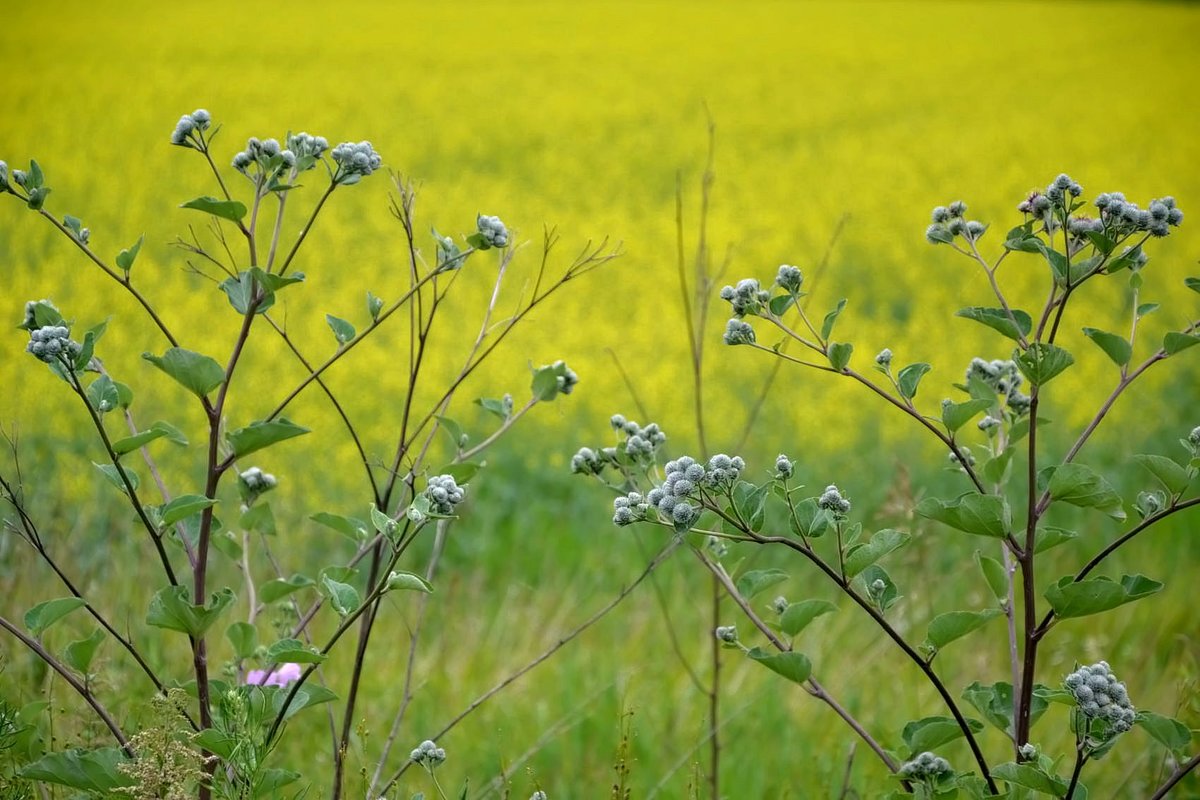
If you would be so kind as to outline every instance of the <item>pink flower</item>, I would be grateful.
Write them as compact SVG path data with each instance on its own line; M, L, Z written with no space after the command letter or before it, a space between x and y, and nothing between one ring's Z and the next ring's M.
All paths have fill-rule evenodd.
M246 685L286 686L299 679L302 673L301 665L295 663L284 663L268 675L266 670L251 670L246 677Z

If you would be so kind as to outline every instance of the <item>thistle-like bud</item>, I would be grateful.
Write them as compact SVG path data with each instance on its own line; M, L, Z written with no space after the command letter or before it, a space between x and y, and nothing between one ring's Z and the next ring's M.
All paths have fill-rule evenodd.
M851 510L851 505L849 501L842 496L837 486L832 484L827 487L822 495L818 499L817 503L819 508L829 511L839 517L843 517Z
M465 500L465 487L460 487L449 473L430 477L423 495L429 499L431 510L436 514L447 516L452 514L456 506Z
M884 348L875 357L875 363L880 367L885 370L889 369L893 359L893 352L888 348Z
M776 459L775 467L777 476L781 478L788 478L793 474L794 466L793 462L784 454L779 454Z
M70 338L68 327L59 325L42 327L30 331L30 339L26 350L40 360L50 364L63 358L73 360L81 352L81 345Z
M425 740L418 747L411 751L410 756L410 760L421 765L431 768L441 764L446 760L446 752L443 748L437 747L433 741L429 740Z
M479 214L477 218L477 230L488 246L502 248L508 245L509 234L506 227L499 217Z
M349 142L342 142L332 150L331 157L338 167L333 177L336 183L349 184L356 183L363 177L370 175L382 166L382 157L377 154L369 141L365 140L357 143Z
M801 270L797 267L789 265L781 265L778 270L776 280L776 284L789 293L795 294L800 291L803 281L803 276Z
M787 610L789 603L785 596L777 596L772 602L770 606L771 610L778 614L782 614Z
M738 643L738 635L736 626L720 626L715 629L714 634L716 639L724 644L732 645Z
M754 344L756 340L755 334L753 328L747 323L739 319L733 318L728 321L726 330L723 336L723 340L725 344L733 346L739 345Z

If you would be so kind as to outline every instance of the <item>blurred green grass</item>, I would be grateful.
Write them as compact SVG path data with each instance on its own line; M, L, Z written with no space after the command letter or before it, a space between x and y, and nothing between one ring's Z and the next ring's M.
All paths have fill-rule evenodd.
M134 2L111 8L75 2L7 8L0 53L7 112L0 122L0 156L14 166L32 155L48 170L53 210L83 217L100 252L112 254L147 233L136 274L195 348L222 357L237 321L218 292L182 271L183 255L166 244L196 220L176 204L212 190L199 161L165 143L177 115L204 105L225 125L218 147L231 156L245 138L305 129L333 140L371 138L390 165L423 182L420 211L443 232L469 231L476 212L498 214L535 244L543 222L560 226L564 256L588 238L624 239L627 256L546 308L468 388L476 394L523 393L529 364L567 358L584 380L569 402L534 416L473 486L469 515L452 534L418 671L422 680L399 754L631 581L658 542L610 527L604 493L564 476L573 449L605 437L608 414L633 408L607 353L615 350L677 454L692 449L685 340L674 286L674 188L681 172L689 237L694 237L707 108L717 123L716 185L710 239L732 262L725 278L770 278L779 262L800 264L815 284L814 311L851 297L838 328L862 361L886 345L902 360L934 363L921 396L931 410L972 355L1005 356L985 334L948 311L987 302L986 281L962 259L922 241L929 207L961 197L1002 232L1024 192L1066 169L1092 193L1120 188L1139 201L1171 192L1187 213L1200 206L1200 176L1194 169L1200 10L1186 4L722 3L373 3L335 15L306 2L271 11L221 3L186 7ZM449 736L448 783L469 775L477 788L566 718L572 721L528 762L552 796L598 796L609 783L623 710L632 710L632 773L638 796L685 797L692 763L703 754L706 706L672 652L659 608L645 587L613 615ZM77 409L12 334L0 359L0 420L20 425L27 475L47 478L30 494L39 518L117 617L138 624L149 593L141 544L87 462L100 459ZM941 454L847 385L787 370L746 454L753 466L789 451L810 487L837 480L868 515L884 503L902 464L927 491L952 491L953 477L936 469ZM1077 660L1109 659L1140 705L1168 714L1196 673L1197 627L1190 606L1194 523L1166 524L1113 562L1110 574L1138 570L1169 582L1165 593L1117 612L1098 628L1076 621L1051 634L1041 679L1052 683ZM726 659L725 787L736 797L803 797L837 793L850 739L825 710L748 663ZM25 300L49 295L81 323L113 315L103 354L112 372L139 387L138 420L170 419L198 437L201 422L138 356L163 346L127 299L14 202L0 204L4 306L15 323ZM387 185L379 176L334 198L301 259L309 284L286 299L289 329L309 352L329 351L325 312L361 321L364 291L394 296L403 279L400 230L385 212ZM893 746L905 720L942 710L850 607L807 634L819 678ZM360 515L366 504L349 448L330 449L331 425L264 455L262 467L281 475L279 551L294 568L315 571L347 549L305 519L320 508ZM1151 375L1112 412L1112 437L1085 450L1085 460L1113 475L1132 451L1178 454L1173 439L1196 423L1196 372L1183 360ZM722 311L715 308L707 377L714 448L731 446L769 363L715 345ZM951 576L977 544L925 536L896 562L913 624L963 601L958 579L922 583L920 576ZM1056 381L1049 404L1051 452L1060 452L1115 377L1075 327L1065 342L1082 363ZM376 639L362 709L374 753L398 696L412 607L395 604ZM403 384L390 339L379 338L332 378L358 418L382 418ZM680 555L659 576L687 658L704 665L709 634L707 581ZM1194 269L1200 238L1190 217L1147 268L1143 299L1189 308L1179 280ZM1157 757L1142 733L1086 774L1097 796L1137 796ZM248 363L237 424L251 419L301 373L272 350ZM16 615L45 595L45 576L9 536L2 542L6 613ZM314 713L282 760L321 775L325 721ZM1054 556L1061 575L1115 535L1112 525L1081 516L1086 535ZM1038 305L1043 275L1031 258L1000 273L1020 305ZM108 643L114 706L129 715L145 694ZM1121 330L1125 291L1081 296L1096 327ZM29 692L30 659L4 641L3 692ZM981 645L944 654L946 675L973 675L990 652ZM1065 753L1064 721L1050 714L1034 739ZM479 305L491 278L460 282L459 315ZM787 593L831 597L796 565ZM296 405L297 420L320 422L326 411L316 394ZM823 274L811 274L843 215L848 221ZM166 466L181 491L200 476L180 458ZM1182 322L1184 310L1147 319L1147 338ZM860 787L883 776L861 751L853 773ZM393 433L384 424L370 430L370 447L382 450ZM533 790L522 765L513 776L514 797ZM453 370L458 355L442 355L434 369ZM327 672L343 678L348 662L334 659ZM1133 479L1119 486L1128 498L1145 484ZM453 414L476 424L469 405Z

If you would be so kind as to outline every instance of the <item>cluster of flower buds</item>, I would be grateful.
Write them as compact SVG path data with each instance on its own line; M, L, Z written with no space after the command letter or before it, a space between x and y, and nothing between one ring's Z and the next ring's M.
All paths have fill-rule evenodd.
M794 462L784 454L779 454L776 459L775 468L777 477L785 479L791 477L794 471Z
M200 150L202 140L199 135L211 127L211 116L206 109L197 109L191 113L181 116L171 136L171 144Z
M31 330L27 351L40 360L50 364L63 358L73 361L79 354L81 350L81 345L70 338L70 332L68 327L61 325L50 325Z
M1183 213L1176 205L1175 199L1169 196L1152 200L1147 209L1142 209L1125 198L1121 192L1113 192L1100 194L1094 202L1100 213L1103 229L1115 237L1140 232L1147 232L1156 237L1164 237L1169 235L1171 226L1177 227L1182 223Z
M261 140L252 136L248 141L246 149L236 154L232 160L232 166L241 173L246 174L252 165L257 165L262 173L269 175L278 175L281 171L294 167L296 163L296 155L292 150L282 149L278 141L272 138Z
M963 201L955 201L946 206L936 206L931 213L932 224L926 229L926 238L932 244L952 242L953 238L960 235L969 240L974 241L981 237L986 230L986 224L973 220L969 221L965 219L966 205Z
M1102 661L1089 666L1082 666L1067 676L1064 684L1074 697L1079 711L1088 722L1103 721L1113 736L1130 730L1136 718L1136 712L1130 701L1125 685L1117 680L1107 662Z
M369 175L382 166L382 158L375 151L369 141L362 141L357 143L343 142L332 149L331 157L338 166L333 178L335 183L348 184L357 183L361 178Z
M1045 188L1044 195L1052 205L1062 209L1069 209L1071 199L1079 197L1083 191L1082 186L1065 173L1061 173Z
M718 626L714 632L715 638L723 644L728 645L735 645L738 641L738 633L735 625L729 626Z
M626 495L615 498L613 502L614 510L613 523L619 526L626 526L645 519L650 505L640 493L630 492Z
M1023 379L1017 366L1012 360L996 360L988 361L977 357L972 359L964 375L969 383L973 378L983 382L1005 397L1006 406L1018 416L1026 414L1030 409L1031 398L1019 391Z
M890 348L885 348L876 355L874 360L876 365L886 373L890 369L893 358L893 354Z
M723 335L723 340L725 344L733 346L735 345L754 344L757 340L752 326L740 319L734 318L728 321L726 330Z
M776 285L791 294L795 295L800 293L803 281L803 274L799 267L784 264L779 267L775 281Z
M726 286L721 289L720 294L721 299L730 302L734 314L739 319L748 315L754 316L759 314L762 308L770 302L770 292L760 287L758 279L748 278L739 281L736 286Z
M465 488L459 486L451 475L445 474L430 477L423 495L430 501L432 512L442 516L450 516L458 504L462 503L465 497Z
M699 493L700 487L707 477L705 468L690 457L686 456L668 462L665 466L665 479L662 485L651 490L645 500L657 509L662 518L671 521L680 528L690 527L700 516L702 509L698 502L692 502Z
M828 485L822 495L818 498L817 503L818 507L830 512L836 517L845 517L851 509L851 503L841 495L840 491L836 485Z
M556 374L557 389L559 393L566 395L571 394L574 388L579 382L578 375L562 360L558 360L551 365Z
M705 486L721 492L730 489L740 476L745 467L745 461L739 456L729 456L725 454L715 454L708 462L703 482Z
M492 216L477 214L477 228L478 232L488 247L502 248L507 246L509 238L507 228L498 216Z
M920 754L910 761L904 763L897 772L900 778L919 781L936 781L944 777L953 775L953 770L947 760L928 751Z
M572 474L598 475L603 471L605 464L598 454L591 448L582 446L572 457L570 463L570 470Z
M308 164L306 168L312 168L315 164L315 160L320 158L329 148L327 138L320 136L313 136L305 132L301 132L287 136L287 149L293 153L298 160L307 157L313 159L313 163Z
M635 421L626 419L623 415L615 414L610 419L610 425L620 434L625 436L624 452L635 460L648 460L652 459L658 447L665 443L666 436L657 423L650 423L643 428Z
M410 756L411 761L423 766L431 768L441 764L446 760L446 750L437 746L432 740L425 740L416 748L411 751Z
M275 488L278 483L276 477L272 474L264 472L257 465L239 473L239 488L244 502L249 503L262 494Z

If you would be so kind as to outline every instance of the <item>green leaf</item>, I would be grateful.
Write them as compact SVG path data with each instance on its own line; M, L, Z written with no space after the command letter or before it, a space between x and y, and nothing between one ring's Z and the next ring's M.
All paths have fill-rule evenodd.
M985 720L1002 731L1011 734L1013 730L1013 695L1012 686L1004 681L989 686L985 686L976 681L964 689L963 697L982 714ZM1045 712L1049 705L1044 692L1039 692L1039 687L1035 687L1030 707L1031 725Z
M559 376L554 367L550 365L541 367L534 370L531 386L532 397L539 401L550 401L558 394Z
M965 735L954 717L932 716L907 723L902 732L902 738L910 754L915 757L919 753L934 750ZM967 724L974 735L984 731L984 725L977 720L967 718Z
M296 272L286 275L281 275L274 273L268 273L259 267L251 267L249 271L263 288L270 293L274 293L285 287L303 282L306 277L304 273Z
M1194 277L1185 277L1184 282L1185 286L1199 293L1200 293L1200 278Z
M126 384L119 382L114 382L118 393L118 403L121 408L128 409L132 403L133 399L133 394L131 388ZM186 444L186 439L181 443Z
M887 554L907 544L911 537L908 533L890 529L883 529L874 533L869 542L849 548L845 553L844 564L845 575L847 579L852 578Z
M817 538L823 535L829 528L832 523L832 519L827 511L818 507L816 498L809 498L795 504L795 518L788 520L794 534L810 538Z
M246 206L240 202L231 200L227 201L219 200L210 196L202 196L181 204L180 208L197 210L229 221L238 222L245 217L247 210Z
M106 794L117 788L133 785L134 779L118 771L118 765L129 760L123 750L115 747L92 750L76 748L61 752L51 753L20 769L18 773L21 777L31 781L42 781L85 791Z
M1058 617L1065 618L1080 617L1103 612L1156 593L1163 588L1163 584L1141 575L1123 575L1119 583L1106 577L1075 581L1073 576L1067 576L1046 590L1045 596Z
M118 467L110 464L101 464L93 462L93 464L104 476L110 483L121 491L127 493L127 489L125 481L121 477L122 473L128 481L134 492L136 492L140 484L138 476L136 472L123 466Z
M209 507L216 505L217 500L197 495L182 495L163 506L160 512L161 516L161 524L165 527L198 513Z
M334 580L327 575L323 575L321 582L334 610L341 616L346 616L356 610L361 603L358 591L351 585Z
M266 797L273 798L281 795L280 789L302 778L301 773L281 768L265 768L258 773L255 781L252 794L254 798Z
M86 393L89 403L98 413L106 413L117 408L119 404L119 397L115 384L108 375L101 375L88 386Z
M285 722L299 712L309 707L336 699L336 694L326 688L316 685L306 684L297 690L291 701L283 711L284 705L290 691L276 690L271 697L276 715L283 709L282 718Z
M915 510L921 516L938 521L957 529L972 534L1004 539L1012 526L1011 512L1005 498L995 495L981 495L972 491L948 502L935 498L927 498L919 502Z
M257 297L258 301L255 307L255 313L260 314L270 309L275 304L275 294L264 289L261 297L259 297L259 287L251 271L246 270L226 279L219 284L219 288L226 294L230 304L239 314L246 314Z
M178 347L171 347L160 357L150 353L143 353L142 357L153 364L193 393L202 398L224 382L224 371L218 363L210 357Z
M991 771L991 776L1019 786L1059 798L1063 797L1068 787L1068 783L1062 779L1048 774L1039 768L1030 763L1017 764L1012 762L1008 762L994 766ZM1077 787L1071 800L1084 800Z
M258 632L254 626L244 621L237 621L227 627L225 634L232 645L236 659L240 660L252 657L258 645Z
M1177 720L1148 711L1139 711L1135 722L1141 727L1153 738L1175 753L1180 753L1185 750L1192 740L1191 730Z
M771 313L776 316L781 316L793 305L795 298L790 294L781 294L770 299L768 306Z
M1021 341L1032 329L1032 320L1029 314L1019 309L1012 309L1012 320L1003 308L967 307L954 312L956 316L976 321L999 332L1005 336L1016 341Z
M64 325L69 327L69 323L65 321L59 310L48 300L31 301L26 313L32 313L32 325L28 327L23 324L19 327L23 329L34 329L43 327Z
M848 343L831 343L828 348L828 358L834 370L840 372L845 369L849 362L853 351L853 345Z
M117 266L126 273L130 271L139 253L144 241L144 234L142 234L134 245L129 248L121 250L116 257L115 261Z
M1173 495L1178 495L1185 491L1192 479L1187 469L1181 466L1171 459L1166 457L1157 455L1142 454L1133 456L1134 460L1153 474L1169 493Z
M204 606L191 604L189 589L183 586L168 586L158 591L152 598L146 620L147 625L178 631L199 638L216 622L221 613L235 601L236 597L231 589L225 588L213 594L210 603Z
M1055 469L1048 485L1048 491L1053 499L1082 507L1095 508L1117 520L1124 520L1126 516L1121 499L1104 478L1085 465L1074 463L1060 465Z
M1200 343L1200 336L1176 332L1170 332L1165 335L1164 340L1163 347L1167 355L1173 355L1193 346Z
M159 420L146 430L113 442L112 446L115 453L122 455L135 450L152 441L162 438L177 444L186 446L188 441L181 431L168 423Z
M193 743L211 752L220 758L228 760L232 757L243 740L239 736L227 733L216 728L207 728L194 735L191 739Z
M885 569L877 564L872 564L863 571L860 577L864 586L868 588L873 585L875 581L883 581L884 589L879 598L879 604L885 612L893 606L901 597L896 586Z
M745 481L738 481L735 485L733 491L733 506L738 516L747 523L750 529L756 532L762 529L765 519L765 511L770 485L757 486Z
M897 381L901 395L906 398L911 399L915 397L919 383L925 374L930 371L931 365L927 363L916 363L907 366L900 370L897 377Z
M502 399L488 398L478 398L474 402L486 410L503 420L507 420L511 415L511 405L507 404Z
M369 534L369 526L365 521L355 518L347 517L327 512L319 512L310 516L311 520L342 534L354 542L359 543L364 542Z
M353 325L345 320L334 316L330 314L326 314L326 320L336 339L341 347L353 340L356 335L356 331Z
M366 300L367 308L370 318L374 321L378 321L379 316L383 308L384 303L382 299L374 295L372 292L368 291Z
M811 673L811 663L807 657L800 653L792 651L772 653L755 646L747 654L749 658L762 664L769 669L798 684L803 684L809 677Z
M780 628L788 636L796 636L816 618L822 615L834 612L838 609L834 604L828 601L819 599L811 599L789 604L780 618Z
M1040 386L1044 385L1072 365L1075 359L1064 349L1055 345L1041 342L1033 342L1025 352L1014 351L1013 358L1021 372L1035 385Z
M1042 526L1035 532L1035 540L1034 553L1040 553L1078 537L1078 532L1051 526Z
M254 422L247 426L228 433L227 438L235 456L239 458L279 442L308 433L310 429L296 424L281 416L275 420Z
M1117 366L1126 366L1132 357L1132 347L1128 340L1115 334L1089 327L1085 327L1082 332L1105 352Z
M1157 303L1145 303L1138 306L1136 310L1136 316L1140 319L1157 310L1161 305Z
M64 648L63 658L64 662L81 675L87 675L99 646L107 636L103 628L96 628L90 636L84 639L73 641Z
M959 403L947 402L942 405L942 420L949 432L952 434L981 412L990 408L995 401L994 397L990 399L974 399Z
M440 428L450 437L453 447L456 452L462 448L464 432L459 424L454 420L450 418L442 416L436 416Z
M934 650L939 650L951 642L968 634L984 625L993 618L999 616L1004 612L994 608L979 612L963 611L954 611L941 614L935 617L929 624L926 641Z
M79 608L86 606L86 601L80 598L71 596L45 601L33 606L24 616L24 624L27 630L36 638L55 623Z
M274 643L268 647L266 654L266 661L273 663L322 663L326 657L297 639L285 638Z
M1015 449L1009 446L1000 454L991 458L984 462L981 472L985 479L993 483L1000 484L1006 483L1011 472L1011 465Z
M736 585L739 594L746 600L751 599L767 589L788 579L788 573L778 569L766 569L762 570L753 570L746 573L737 580Z
M433 474L447 474L452 476L460 486L470 481L478 472L482 468L483 464L478 462L457 462L444 465L436 470Z
M276 534L276 522L271 507L269 503L260 501L243 513L239 521L239 525L246 530L257 532L264 535L272 536Z
M1005 566L995 559L984 555L978 549L974 554L974 558L995 598L1003 604L1008 600L1009 578Z
M386 588L387 591L403 590L412 591L417 591L425 593L432 593L432 587L425 579L412 573L400 571L392 571L387 579Z
M823 322L821 330L821 341L828 341L837 319L845 308L847 304L848 300L844 298L839 300L835 308L826 315Z
M259 589L259 598L261 602L271 603L295 592L308 587L315 586L315 582L310 578L301 574L295 574L287 579L274 579L262 585Z

